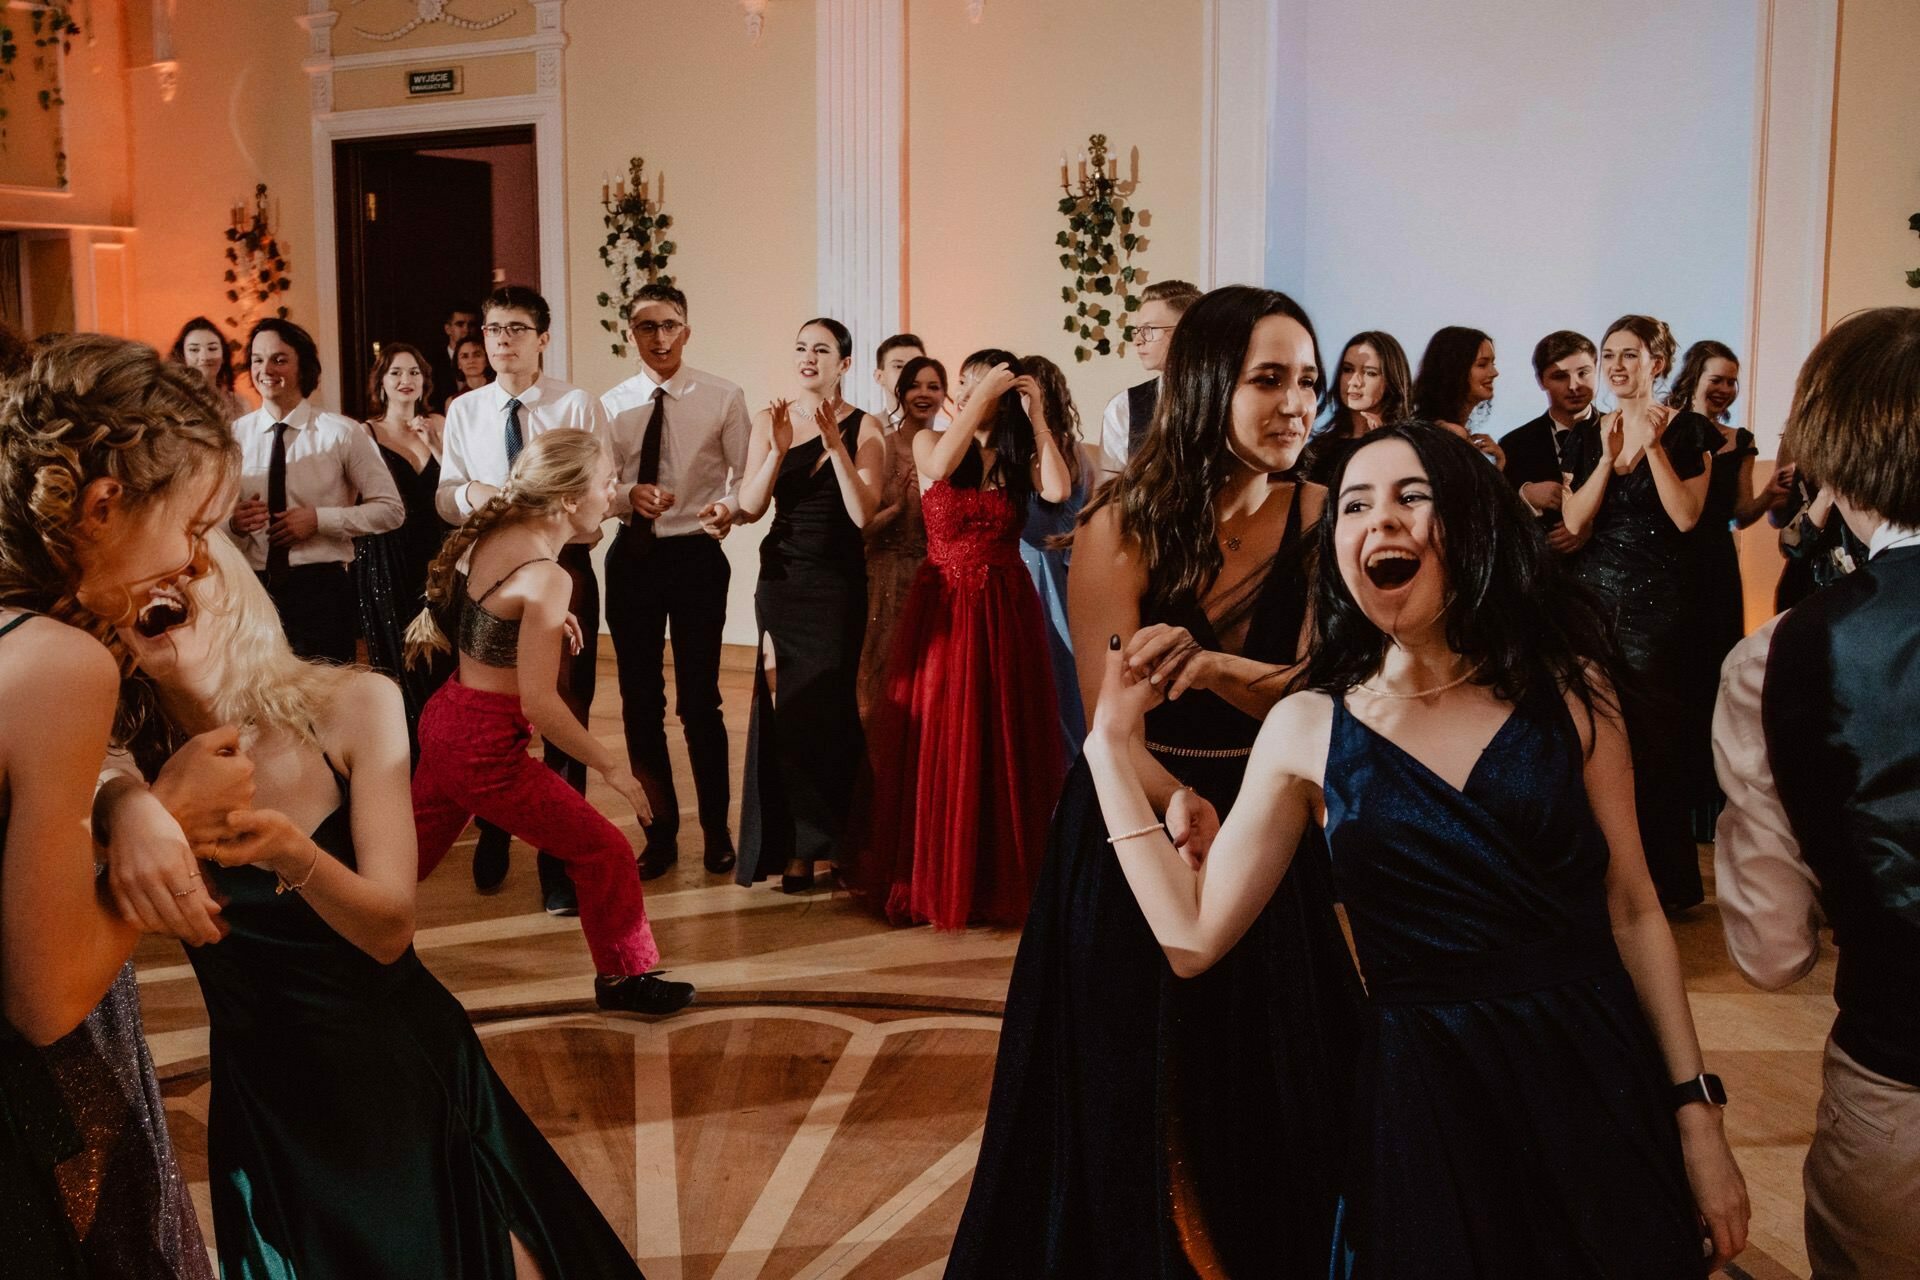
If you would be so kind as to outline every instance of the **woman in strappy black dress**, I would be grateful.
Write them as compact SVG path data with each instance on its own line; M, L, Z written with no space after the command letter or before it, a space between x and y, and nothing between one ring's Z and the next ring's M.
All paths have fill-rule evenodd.
M440 517L434 503L439 480L440 415L425 412L433 391L431 370L418 349L406 343L387 344L370 378L370 398L381 414L366 423L402 498L406 514L402 526L389 532L356 539L353 568L369 665L396 680L403 694L410 738L416 737L419 715L435 689L451 674L455 663L445 654L409 668L404 655L406 627L424 606L428 569L451 529Z
M1303 833L1321 824L1371 1002L1366 1038L1350 1081L1354 1140L1345 1172L1351 1274L1360 1280L1546 1276L1584 1280L1694 1280L1744 1247L1748 1197L1722 1128L1719 1081L1705 1074L1673 939L1639 852L1629 789L1630 756L1605 675L1613 650L1602 608L1556 567L1533 518L1497 471L1440 426L1410 424L1377 430L1344 458L1317 541L1314 644L1304 672L1262 725L1239 796L1198 875L1158 829L1134 761L1143 715L1161 696L1110 654L1087 755L1105 821L1122 833L1114 854L1167 960L1182 974L1208 974L1246 943Z
M1200 1275L1324 1276L1334 1247L1345 1098L1358 1031L1360 992L1333 908L1323 848L1309 836L1295 872L1271 894L1248 937L1204 980L1176 978L1123 879L1084 762L1069 774L1012 976L984 1141L947 1273L954 1280L1020 1275L1172 1280ZM1307 583L1303 554L1325 498L1318 486L1270 481L1295 466L1307 438L1320 376L1307 317L1285 295L1238 286L1209 293L1185 312L1169 353L1163 410L1169 430L1155 433L1130 471L1093 502L1077 535L1069 589L1076 658L1092 711L1108 633L1133 636L1128 658L1178 696L1155 711L1136 755L1158 816L1192 858L1204 858L1221 813L1234 803L1260 716L1278 695L1301 642Z
M757 520L772 506L774 517L763 542L755 603L760 639L743 787L742 838L736 881L745 886L779 873L786 893L809 890L817 861L838 862L853 790L865 753L857 699L858 670L867 619L867 583L862 528L879 504L887 462L883 424L841 398L841 382L851 363L852 337L840 322L820 317L803 324L794 344L799 396L775 402L756 416L740 498L740 519Z

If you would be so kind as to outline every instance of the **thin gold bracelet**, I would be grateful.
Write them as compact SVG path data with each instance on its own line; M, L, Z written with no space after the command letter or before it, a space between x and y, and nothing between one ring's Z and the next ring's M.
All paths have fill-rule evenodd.
M282 876L276 875L277 882L275 890L276 896L286 892L301 892L311 880L316 870L322 851L316 841L314 845L314 855L304 875L298 883L290 883Z
M1156 833L1161 833L1163 829L1162 824L1157 823L1132 831L1108 837L1108 843L1115 846L1120 842Z
M1250 757L1253 747L1225 748L1192 748L1156 743L1149 741L1144 744L1150 753L1180 758L1203 759L1234 759Z

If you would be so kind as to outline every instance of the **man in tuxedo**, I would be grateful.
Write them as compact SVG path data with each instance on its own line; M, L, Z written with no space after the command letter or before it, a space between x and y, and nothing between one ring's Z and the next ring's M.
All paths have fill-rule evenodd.
M444 353L440 344L428 343L421 344L430 354L433 393L431 409L442 414L460 381L454 353L462 340L479 336L480 317L478 311L470 302L459 300L449 304L443 313Z
M1548 399L1545 413L1506 434L1499 443L1505 457L1504 473L1540 520L1554 549L1564 554L1577 550L1584 540L1567 532L1558 515L1565 489L1563 455L1569 432L1595 416L1596 350L1591 340L1574 331L1561 330L1548 335L1535 346L1532 359L1536 380Z
M1103 476L1120 473L1143 441L1157 407L1162 374L1175 327L1184 311L1203 295L1197 286L1178 279L1150 283L1142 293L1142 305L1134 322L1136 354L1143 368L1153 376L1113 396L1103 412L1100 445Z
M1799 375L1781 450L1833 498L1836 512L1869 548L1866 564L1766 624L1733 649L1723 667L1713 731L1716 772L1728 799L1715 836L1716 890L1730 954L1749 981L1773 990L1809 974L1819 956L1821 916L1832 925L1838 956L1832 993L1839 1011L1824 1052L1824 1089L1804 1170L1806 1244L1815 1277L1920 1276L1920 1022L1920 734L1920 512L1920 309L1888 307L1854 314L1818 343Z

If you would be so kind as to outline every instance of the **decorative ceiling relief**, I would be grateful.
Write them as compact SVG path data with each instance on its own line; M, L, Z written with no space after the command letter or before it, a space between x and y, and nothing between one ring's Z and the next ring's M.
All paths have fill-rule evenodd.
M517 7L509 7L496 15L485 19L468 18L448 11L450 0L416 0L414 17L399 27L387 32L378 32L359 27L355 28L356 33L370 40L382 42L396 41L427 25L438 23L462 30L478 32L497 26L513 17L518 11ZM364 0L351 0L356 6Z

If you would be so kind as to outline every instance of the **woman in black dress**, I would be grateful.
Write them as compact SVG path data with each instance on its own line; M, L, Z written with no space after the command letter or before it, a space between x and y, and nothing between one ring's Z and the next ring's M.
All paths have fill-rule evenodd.
M406 343L386 345L370 379L369 397L379 414L366 422L405 505L405 520L397 530L356 539L353 567L369 665L400 683L411 740L426 701L455 666L450 655L437 655L432 661L409 668L404 659L404 630L424 606L427 571L450 530L434 507L440 472L438 455L443 419L427 410L433 391L430 367L418 349Z
M1622 710L1634 760L1633 783L1641 844L1661 902L1674 911L1698 904L1704 895L1689 812L1689 689L1696 677L1692 566L1687 535L1700 521L1710 481L1709 457L1723 442L1712 422L1689 410L1674 411L1654 401L1654 382L1671 366L1675 344L1667 325L1650 317L1629 314L1613 323L1602 342L1601 373L1619 408L1575 428L1565 443L1564 464L1574 483L1561 509L1568 533L1590 539L1573 564L1573 573L1596 592L1610 612L1626 666L1620 684Z
M1160 692L1111 652L1086 755L1119 865L1175 972L1210 975L1256 925L1316 821L1322 826L1372 1005L1365 1043L1353 1075L1354 1141L1346 1175L1352 1274L1362 1280L1553 1276L1558 1280L1677 1280L1701 1276L1744 1247L1748 1199L1721 1125L1719 1081L1705 1076L1675 946L1639 853L1628 787L1629 755L1604 675L1610 645L1603 611L1555 566L1534 520L1504 479L1449 433L1424 423L1378 430L1345 458L1317 542L1314 641L1305 671L1261 727L1237 801L1198 874L1160 829L1135 760Z
M1069 773L1012 975L983 1147L947 1272L949 1280L1034 1275L1171 1280L1207 1275L1325 1276L1335 1240L1344 1105L1357 1039L1361 995L1332 905L1323 845L1308 835L1294 872L1269 895L1247 937L1203 980L1181 982L1170 969L1121 874L1083 762ZM1152 713L1133 765L1185 855L1200 860L1237 794L1258 725L1300 652L1307 585L1304 554L1326 498L1318 485L1273 480L1294 468L1308 436L1321 377L1308 318L1283 294L1236 286L1205 295L1186 312L1171 342L1161 411L1170 429L1154 433L1125 475L1101 492L1082 519L1068 582L1075 655L1089 710L1094 708L1109 633L1130 636L1128 658L1174 697Z
M857 703L858 669L866 623L866 574L862 527L878 507L888 461L881 420L844 401L840 387L853 353L852 335L838 321L819 317L801 326L794 349L800 392L791 400L778 400L755 416L737 520L756 520L772 505L774 517L761 547L761 568L755 599L760 640L743 788L742 847L735 880L746 886L780 873L784 892L810 890L816 861L838 862L843 831L865 750Z
M1324 485L1333 470L1342 447L1380 426L1405 420L1411 412L1412 378L1406 354L1396 339L1384 331L1362 331L1348 340L1318 407L1327 416L1302 457L1301 471L1316 483Z
M1486 333L1469 327L1445 326L1435 332L1425 349L1413 382L1412 414L1440 426L1468 441L1494 464L1504 470L1506 455L1491 435L1476 429L1476 419L1484 421L1490 410L1498 373L1493 340Z

